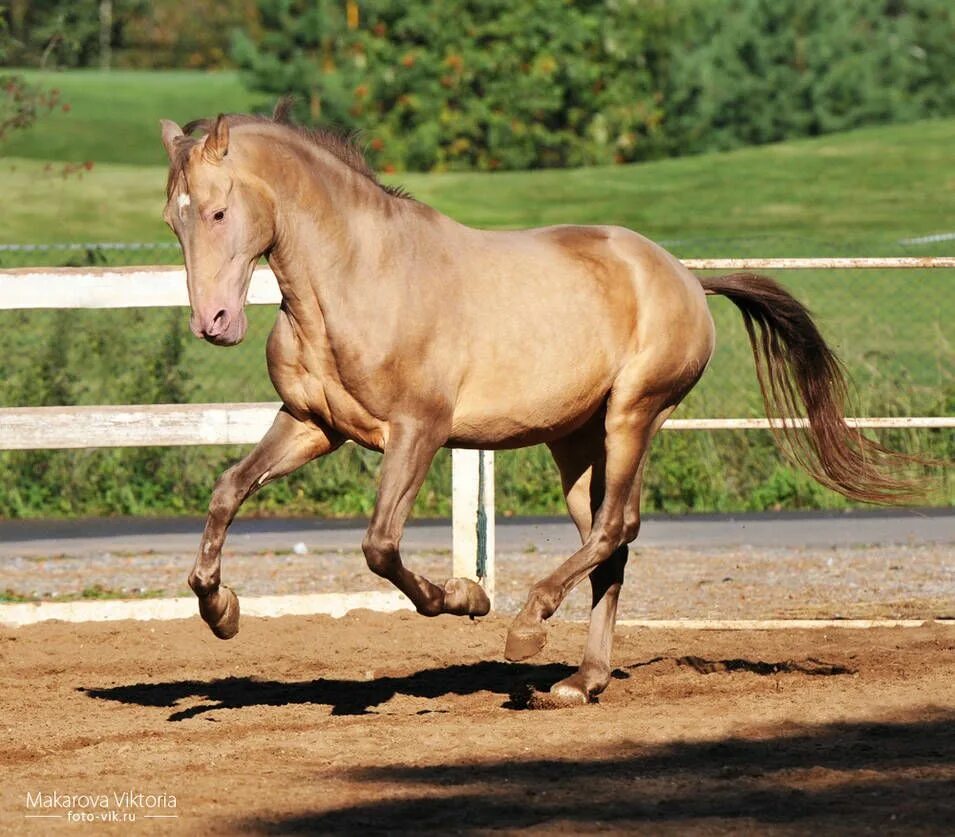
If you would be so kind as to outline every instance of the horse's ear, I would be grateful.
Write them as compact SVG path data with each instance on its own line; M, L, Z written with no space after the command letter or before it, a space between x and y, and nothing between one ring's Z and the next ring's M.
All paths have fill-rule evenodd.
M203 151L203 157L210 162L219 163L228 154L229 134L229 129L226 117L221 113L217 118L213 127L205 137Z
M278 100L275 106L272 117L273 122L284 124L291 124L291 112L295 103L295 97L291 95L285 95Z
M173 121L165 119L160 119L162 143L171 161L173 159L178 138L184 136L183 131L177 123Z

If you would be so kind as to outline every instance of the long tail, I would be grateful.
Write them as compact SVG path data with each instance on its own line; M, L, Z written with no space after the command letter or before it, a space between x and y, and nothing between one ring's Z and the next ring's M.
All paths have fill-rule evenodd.
M914 458L888 450L848 425L844 419L847 389L844 367L824 340L806 308L772 278L742 272L721 277L699 279L707 293L726 296L740 309L755 357L756 369L767 416L774 418L807 417L809 427L804 431L788 422L772 423L779 447L821 483L852 499L881 503L899 503L920 497L924 492L915 482L891 474L912 463Z

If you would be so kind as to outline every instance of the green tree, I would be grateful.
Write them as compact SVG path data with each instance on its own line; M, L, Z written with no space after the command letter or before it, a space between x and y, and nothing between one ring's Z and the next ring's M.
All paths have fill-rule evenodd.
M187 4L166 0L30 0L14 0L8 9L0 13L13 37L12 47L0 61L9 66L37 66L42 68L131 66L220 66L227 62L226 55L233 27L241 25L255 33L255 13L253 0L195 0Z
M41 116L59 105L59 92L55 90L48 91L26 82L21 74L0 72L0 142L11 132L30 126ZM0 66L4 66L10 54L14 52L20 44L11 31L9 12L0 5Z
M301 102L299 117L369 131L369 153L379 167L433 170L548 167L624 162L828 132L877 122L910 120L955 112L951 69L955 64L955 5L948 0L582 0L526 0L452 0L438 4L367 0L258 0L261 31L236 38L234 54L251 88L274 94L296 93Z
M670 115L666 126L672 152L683 153L769 142L797 136L821 134L879 122L902 121L955 112L955 90L951 83L951 70L955 63L955 5L934 0L845 0L835 4L822 0L727 0L702 6L687 29L684 49L675 50L666 86Z
M129 17L123 26L121 42L117 45L116 62L117 66L152 68L220 68L232 66L230 55L231 39L235 28L241 28L252 37L258 36L258 12L255 0L194 0L186 4L178 0L153 0L138 13Z
M11 14L11 22L15 27L17 34L16 48L11 51L6 60L20 66L61 67L85 66L95 62L99 52L99 0L37 0L26 5L18 4L15 15Z
M654 83L657 36L678 20L685 3L540 0L517 4L500 0L467 0L437 4L410 4L388 0L370 0L359 5L348 0L260 0L261 38L238 37L234 54L252 88L276 94L295 93L301 99L301 117L372 131L370 153L383 167L427 169L510 168L578 165L635 159L658 154L661 105Z

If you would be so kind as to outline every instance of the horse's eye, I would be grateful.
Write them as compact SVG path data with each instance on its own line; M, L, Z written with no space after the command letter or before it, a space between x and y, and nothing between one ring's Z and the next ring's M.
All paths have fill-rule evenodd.
M225 210L223 209L214 213L213 217L215 221L219 221L223 220L225 214Z

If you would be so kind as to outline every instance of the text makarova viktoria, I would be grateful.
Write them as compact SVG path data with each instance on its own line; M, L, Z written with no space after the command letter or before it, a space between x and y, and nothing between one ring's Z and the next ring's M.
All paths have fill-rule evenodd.
M177 801L175 795L164 793L150 793L129 789L124 791L74 793L55 790L51 792L38 790L26 792L26 806L30 815L74 815L78 813L101 814L95 819L108 819L117 819L121 816L123 821L134 820L137 813L145 817L156 816L176 816Z

